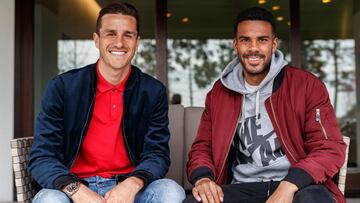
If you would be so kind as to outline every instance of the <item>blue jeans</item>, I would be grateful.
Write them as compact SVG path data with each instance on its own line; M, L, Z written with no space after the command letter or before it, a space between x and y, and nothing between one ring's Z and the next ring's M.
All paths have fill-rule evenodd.
M170 179L160 179L155 181L150 184L142 191L137 194L135 198L135 203L166 203L170 202L173 203L182 202L185 197L185 193L182 187L180 186L174 181ZM61 191L52 189L42 189L37 193L32 202L35 203L72 203L71 199L67 197L67 195ZM89 188L94 191L98 193L99 195L104 196L106 192L110 190L116 186L116 181L112 178L103 178L96 176L85 179L89 184Z

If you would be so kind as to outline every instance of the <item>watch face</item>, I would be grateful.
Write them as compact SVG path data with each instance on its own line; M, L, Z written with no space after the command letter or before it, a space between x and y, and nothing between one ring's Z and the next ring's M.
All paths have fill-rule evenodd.
M79 189L80 183L78 182L72 182L74 183L70 183L69 186L68 184L66 188L67 192L71 194L71 195Z

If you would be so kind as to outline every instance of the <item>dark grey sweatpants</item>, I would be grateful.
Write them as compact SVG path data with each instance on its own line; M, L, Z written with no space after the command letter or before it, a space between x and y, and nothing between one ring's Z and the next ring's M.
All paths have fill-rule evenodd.
M223 185L222 188L224 195L224 203L260 203L265 202L268 198L275 190L278 186L280 182L260 182L258 183L253 183L233 184ZM334 201L331 194L328 190L324 185L318 184L320 185L310 185L299 190L295 195L293 201L295 203L333 203ZM191 194L182 203L198 203Z

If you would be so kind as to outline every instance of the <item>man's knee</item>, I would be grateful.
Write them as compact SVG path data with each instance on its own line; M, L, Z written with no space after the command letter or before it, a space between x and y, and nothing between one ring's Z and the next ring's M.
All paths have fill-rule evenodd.
M36 194L32 202L35 203L50 203L48 202L57 203L71 203L70 199L66 196L66 194L58 190L48 189L42 189Z
M145 189L144 193L148 196L152 196L153 201L151 202L182 202L183 199L185 199L185 192L183 188L174 181L170 179L160 179L153 182Z
M311 185L304 188L303 188L296 193L294 197L294 203L319 203L324 202L329 203L333 202L333 199L331 194L328 190L324 185Z

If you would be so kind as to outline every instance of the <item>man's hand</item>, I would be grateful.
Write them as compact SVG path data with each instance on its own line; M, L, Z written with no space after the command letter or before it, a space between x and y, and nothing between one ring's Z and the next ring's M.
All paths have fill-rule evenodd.
M287 181L281 181L278 187L275 191L268 199L266 202L267 203L292 203L295 192L298 191L298 187L294 184Z
M132 176L124 180L111 190L106 193L105 196L105 203L133 203L135 199L136 194L139 192L144 185L144 182L140 178Z
M80 187L78 190L71 198L73 202L74 203L85 203L83 202L92 203L105 203L105 199L84 185L80 183Z
M192 193L194 197L197 201L201 201L204 203L218 203L223 202L224 195L220 186L208 178L202 178L197 181L196 180L195 187L192 189Z

